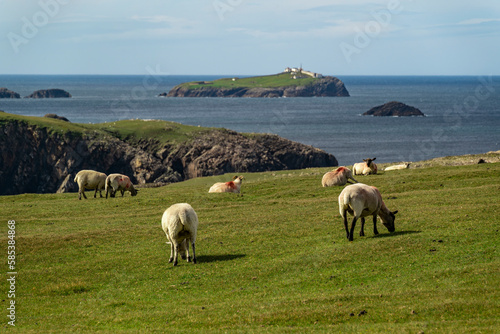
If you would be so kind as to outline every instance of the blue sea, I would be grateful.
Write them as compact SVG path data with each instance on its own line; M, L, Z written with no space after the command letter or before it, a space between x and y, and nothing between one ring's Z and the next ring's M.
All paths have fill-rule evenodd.
M18 115L42 116L48 113L55 113L77 123L99 123L127 119L158 119L205 127L221 127L241 132L274 133L291 140L311 145L335 155L341 165L348 165L366 158L376 157L378 162L415 161L443 156L481 153L500 150L500 76L340 76L351 96L347 97L295 98L159 98L160 93L167 92L177 84L188 81L213 80L224 76L164 76L140 75L128 76L84 75L0 75L0 87L5 87L26 96L39 89L60 88L72 93L72 99L0 99L0 110ZM365 111L390 101L398 101L420 109L427 117L383 117L361 116Z

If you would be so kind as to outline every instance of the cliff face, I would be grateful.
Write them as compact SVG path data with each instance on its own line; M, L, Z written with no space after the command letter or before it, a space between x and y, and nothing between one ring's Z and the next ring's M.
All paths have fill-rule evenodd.
M342 81L335 77L330 76L315 80L314 84L303 86L290 86L271 88L251 88L241 87L229 88L205 87L194 89L189 89L182 85L178 85L167 93L160 94L160 96L175 97L307 97L350 96Z
M0 195L7 195L25 193L45 193L77 191L77 187L73 180L78 171L84 169L92 169L107 173L122 173L130 176L135 184L155 183L161 185L202 176L216 175L231 172L241 173L325 166L334 166L338 164L334 156L318 149L284 139L274 135L264 135L246 136L235 132L222 129L211 130L183 144L168 144L160 145L156 139L142 139L138 142L132 143L111 136L76 134L70 131L64 132L57 131L20 121L10 121L2 124L0 128Z

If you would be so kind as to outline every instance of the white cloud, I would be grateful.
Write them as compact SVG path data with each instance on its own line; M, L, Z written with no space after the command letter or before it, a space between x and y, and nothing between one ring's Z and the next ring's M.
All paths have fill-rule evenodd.
M500 19L488 18L475 18L471 19L465 20L459 22L458 24L461 25L474 25L492 22L500 22Z

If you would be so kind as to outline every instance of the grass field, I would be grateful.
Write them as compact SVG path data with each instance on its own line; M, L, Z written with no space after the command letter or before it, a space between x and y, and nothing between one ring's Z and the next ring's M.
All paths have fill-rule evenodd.
M314 78L307 75L303 75L294 79L292 73L279 73L279 74L263 76L239 78L225 78L207 82L202 82L198 81L185 83L181 85L191 89L199 89L207 87L216 88L227 88L227 89L243 87L248 88L274 88L288 86L306 86L312 84L319 79Z
M1 226L0 241L3 249L2 270L7 277L8 220L15 220L16 264L15 298L8 297L10 283L1 279L1 328L23 333L105 332L238 333L496 333L500 332L500 261L498 256L500 205L500 162L475 165L407 169L358 178L363 182L379 188L389 209L398 210L395 233L390 233L379 223L379 236L373 236L371 224L367 224L364 237L359 237L359 224L353 242L347 242L338 209L337 199L342 187L321 188L321 178L327 168L247 174L242 187L243 197L232 194L208 194L208 188L215 182L230 179L231 175L195 179L163 187L142 189L137 197L78 200L76 194L29 194L0 197ZM197 243L198 265L181 261L176 268L168 263L169 247L160 225L161 215L169 205L186 201L196 209L200 220ZM15 300L15 328L8 324L8 307L11 300Z

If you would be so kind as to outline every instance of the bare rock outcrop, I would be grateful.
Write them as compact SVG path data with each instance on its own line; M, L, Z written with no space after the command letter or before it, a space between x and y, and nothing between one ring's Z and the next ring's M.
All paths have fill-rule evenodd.
M1 89L0 87L0 98L20 98L20 94L17 93L6 88L2 87Z
M373 108L363 114L363 115L382 116L425 116L420 110L416 108L397 101L392 101L379 106Z
M60 89L42 89L44 90L39 90L34 92L28 96L25 97L27 98L68 98L72 97L70 93L64 90Z

